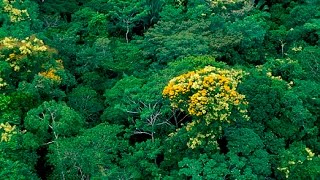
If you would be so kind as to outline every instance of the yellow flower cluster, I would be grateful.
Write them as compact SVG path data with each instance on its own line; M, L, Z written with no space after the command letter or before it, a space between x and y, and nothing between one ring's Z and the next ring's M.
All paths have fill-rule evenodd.
M5 81L4 83L4 81L0 76L0 89L8 85Z
M226 70L210 66L207 66L199 71L192 71L174 78L169 83L163 90L163 96L168 97L171 101L171 105L175 107L179 107L183 110L187 110L190 115L197 116L204 116L208 124L210 124L212 120L224 121L225 122L230 122L229 117L231 114L233 108L235 108L247 119L245 105L248 105L244 95L240 94L236 91L238 85L241 81L241 79L245 73L240 70Z
M187 131L191 131L192 129L196 124L197 123L199 122L193 121L189 123L188 123L185 128L186 128Z
M289 174L290 172L288 167L281 167L283 168L279 167L277 169L282 172L284 173L286 178L289 178Z
M308 155L307 156L307 160L312 160L315 154L316 153L313 153L311 149L307 148L305 148L306 151Z
M213 145L217 148L218 148L218 144L216 140L215 139L215 135L213 135L213 132L209 132L211 133L204 134L198 133L196 137L192 138L189 139L189 143L188 141L187 144L188 148L194 149L196 148L204 142L206 138L210 138L210 141L209 139L208 144L212 144Z
M51 68L49 70L44 72L40 72L39 75L47 79L49 79L57 82L61 82L61 77L56 74L56 71L58 70Z
M206 138L205 137L203 134L199 133L195 138L190 138L189 142L187 144L188 147L192 149L194 149L198 146L202 144L201 138L202 139Z
M29 14L26 9L23 10L15 8L12 4L16 3L16 0L3 0L4 8L3 6L3 11L9 14L10 20L12 22L16 22L25 20L30 19ZM18 3L22 4L23 2L24 1L18 0L17 4Z
M5 124L1 123L0 125L0 129L3 129L4 132L1 135L1 142L5 141L5 142L9 141L12 136L12 135L17 133L18 132L14 131L16 127L15 125L13 126L11 126L7 121Z
M6 37L0 41L0 45L5 47L9 49L12 49L18 45L16 44L20 41L16 38L10 37Z
M10 54L6 59L8 61L23 59L24 55L29 55L33 53L42 52L44 52L48 50L47 46L45 45L43 41L39 39L34 36L30 36L32 37L28 37L21 41L16 38L10 37L5 37L4 39L0 40L0 50L2 49L6 49L13 50L13 53ZM16 51L19 50L18 52Z
M303 51L301 50L304 49L300 46L298 47L294 47L290 50L297 52Z
M64 69L63 62L60 58L59 60L56 60L56 66L55 68L51 68L48 70L44 72L40 72L39 75L43 77L57 82L61 82L62 78L56 74L57 70L61 70Z

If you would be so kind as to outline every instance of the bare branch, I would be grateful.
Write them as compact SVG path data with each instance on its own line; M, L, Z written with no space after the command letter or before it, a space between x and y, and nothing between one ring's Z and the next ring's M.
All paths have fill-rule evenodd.
M135 134L146 134L151 136L152 138L153 134L143 131L139 130L135 130L134 133Z

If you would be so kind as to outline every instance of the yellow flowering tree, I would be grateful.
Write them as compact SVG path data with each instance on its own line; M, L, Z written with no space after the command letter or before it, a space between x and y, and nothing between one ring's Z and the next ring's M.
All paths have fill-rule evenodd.
M242 78L246 73L241 70L216 68L212 66L206 66L205 68L195 71L191 71L176 77L169 81L168 85L163 89L163 96L168 98L171 102L171 106L187 112L191 116L198 120L196 120L186 125L183 129L187 131L191 131L196 128L197 125L212 127L211 125L215 122L215 127L218 127L217 131L221 131L221 125L226 123L227 124L236 121L236 117L246 119L250 118L246 115L247 111L246 108L248 103L245 99L245 96L241 94L237 91L238 84L240 83ZM209 130L201 130L204 132L197 132L194 137L189 138L189 142L187 144L189 148L193 149L204 143L202 140L209 138L213 140L208 142L217 145L216 136L217 132L213 130L215 128L209 128Z
M0 40L0 58L1 56L0 65L1 70L0 75L0 89L4 89L8 86L13 86L10 88L14 88L20 81L25 81L30 82L37 74L40 76L53 81L54 82L60 82L62 78L58 75L59 71L63 71L62 60L54 60L52 56L55 50L45 45L43 41L34 36L31 36L21 40L11 37L6 37Z
M232 121L229 117L234 110L239 111L246 119L246 109L247 101L245 101L245 96L237 92L237 87L240 82L242 77L245 73L240 70L226 70L209 66L197 71L192 71L174 78L169 83L163 90L163 96L169 98L171 102L171 106L187 111L190 116L203 117L208 125L214 121L226 122L230 123Z

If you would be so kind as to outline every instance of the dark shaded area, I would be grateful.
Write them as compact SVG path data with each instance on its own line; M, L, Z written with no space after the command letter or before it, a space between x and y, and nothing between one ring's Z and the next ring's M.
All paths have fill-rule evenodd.
M46 156L48 153L48 146L41 146L37 151L37 155L38 153L39 158L35 167L36 171L38 175L42 180L46 180L52 172L53 167L52 165L48 165L47 161L47 157Z
M227 154L229 151L228 146L227 148L228 142L226 136L225 136L221 137L221 138L217 140L220 150L220 153Z
M164 154L162 153L160 154L158 154L156 158L156 163L159 167L161 163L162 162L164 161Z
M137 143L144 142L148 140L149 139L151 139L151 136L146 134L134 134L130 136L129 140L129 144L132 146L133 146Z

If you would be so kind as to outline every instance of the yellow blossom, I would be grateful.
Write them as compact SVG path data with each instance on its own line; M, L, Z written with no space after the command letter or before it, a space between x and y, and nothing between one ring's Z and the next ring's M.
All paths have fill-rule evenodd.
M4 141L6 142L10 140L11 136L14 134L16 134L15 130L16 126L14 125L15 126L11 126L7 121L5 124L3 123L0 124L0 129L4 129L2 130L5 132L1 133L1 142Z
M305 148L306 152L308 153L307 160L312 160L313 156L314 158L315 153L312 152L311 149L307 148Z
M39 75L44 77L48 79L50 79L54 81L60 82L61 81L61 77L57 75L56 74L56 70L52 68L50 69L49 70L44 72L40 72Z

